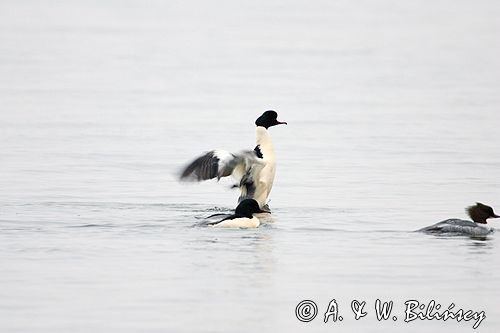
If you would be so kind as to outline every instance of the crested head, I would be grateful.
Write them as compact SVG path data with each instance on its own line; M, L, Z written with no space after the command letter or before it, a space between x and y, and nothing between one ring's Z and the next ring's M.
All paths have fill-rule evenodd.
M476 205L471 206L466 209L467 212L470 217L473 221L477 223L486 224L488 218L499 218L500 216L496 215L494 212L493 208L487 205L477 202Z
M263 113L255 122L256 126L261 126L267 129L272 126L283 124L288 124L285 122L281 122L277 120L277 114L276 112L272 110L268 110Z
M243 199L236 208L235 213L237 215L239 215L251 218L252 217L254 213L260 213L264 212L260 209L259 205L256 200L252 199Z

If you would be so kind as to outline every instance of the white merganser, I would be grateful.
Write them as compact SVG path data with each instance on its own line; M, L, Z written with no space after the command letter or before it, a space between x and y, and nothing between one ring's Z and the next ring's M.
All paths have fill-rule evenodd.
M466 210L472 221L457 219L449 219L421 229L417 231L429 233L468 235L475 236L483 236L492 233L495 229L479 225L481 224L486 224L488 218L499 218L500 216L496 215L491 207L478 202L474 205L467 208Z
M265 112L255 121L256 129L256 146L253 151L245 151L238 153L232 153L222 150L212 150L199 157L185 167L180 177L181 180L186 180L201 181L215 178L219 179L228 176L233 176L238 183L234 186L240 188L241 192L238 202L241 202L245 199L253 199L257 201L259 207L268 209L267 205L267 201L273 185L276 167L274 149L272 141L268 129L273 126L288 123L277 121L277 112L270 110Z
M252 199L243 199L239 204L236 209L234 214L225 218L221 221L208 223L208 224L218 228L257 228L260 224L260 220L252 214L265 212L261 210L256 200Z

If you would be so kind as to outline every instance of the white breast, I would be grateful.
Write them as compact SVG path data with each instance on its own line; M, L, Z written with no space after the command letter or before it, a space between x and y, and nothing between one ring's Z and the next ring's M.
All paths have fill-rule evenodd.
M245 218L237 218L229 220L225 220L219 223L214 225L215 228L256 228L260 225L260 221L257 217L247 218L243 217Z
M264 165L257 176L256 183L256 189L254 198L262 208L266 204L273 185L276 169L274 147L269 132L263 127L256 127L256 142L259 146L263 156L262 162L263 160Z

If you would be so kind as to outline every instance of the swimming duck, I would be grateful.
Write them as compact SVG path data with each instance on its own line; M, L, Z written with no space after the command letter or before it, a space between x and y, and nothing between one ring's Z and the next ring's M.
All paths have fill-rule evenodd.
M260 220L255 216L252 215L258 213L263 213L264 211L260 209L260 208L256 200L252 199L243 199L238 205L235 210L235 213L217 222L208 223L208 225L219 228L257 228L260 224Z
M429 233L448 234L455 234L479 236L486 235L492 233L494 229L486 226L482 226L482 224L487 224L487 219L492 218L499 218L500 216L496 215L492 207L478 202L474 205L466 208L466 212L467 212L472 221L459 219L449 219L421 229L417 231Z

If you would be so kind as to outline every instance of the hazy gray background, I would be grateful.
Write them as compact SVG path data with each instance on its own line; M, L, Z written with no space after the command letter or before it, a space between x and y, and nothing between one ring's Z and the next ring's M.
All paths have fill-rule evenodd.
M446 307L452 302L466 309L485 310L487 318L477 331L497 332L500 327L500 239L497 233L482 241L463 237L442 239L410 232L449 217L465 217L463 208L479 200L500 209L500 37L500 2L494 1L200 1L0 1L0 331L7 332L250 332L409 331L471 332L472 322L402 322L405 299L435 300ZM193 226L200 216L234 208L238 194L216 183L187 186L176 182L175 175L183 164L201 152L217 147L236 151L254 147L254 119L266 109L275 109L289 125L271 129L278 159L278 169L270 205L275 214L258 230L215 230ZM375 298L394 299L398 322L376 322L372 309ZM307 298L317 301L321 313L311 324L300 323L293 314L297 302ZM321 316L332 297L339 301L344 322L324 325ZM367 300L368 317L356 322L348 310L351 299Z

